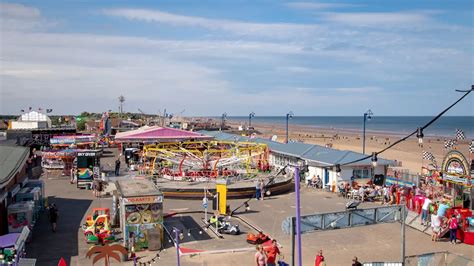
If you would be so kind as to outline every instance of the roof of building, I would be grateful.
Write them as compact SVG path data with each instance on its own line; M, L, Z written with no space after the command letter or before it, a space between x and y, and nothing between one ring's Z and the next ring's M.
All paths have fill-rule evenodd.
M18 120L21 121L51 121L49 117L47 115L40 112L35 111L31 111L21 115Z
M364 157L363 154L351 151L334 149L318 145L299 142L282 143L262 138L249 138L245 136L241 136L227 133L220 131L209 131L201 130L200 133L213 137L219 140L236 141L252 141L266 144L272 152L294 157L309 161L316 165L327 166L339 164L344 164ZM350 164L351 166L362 165L371 165L371 158L366 159L355 163ZM381 165L390 165L394 164L393 161L380 158L379 157L377 163Z
M25 164L29 154L29 148L20 146L0 145L0 188L7 184L21 168Z
M130 197L151 196L161 196L162 192L155 186L153 182L143 179L130 179L128 180L122 180L116 181L117 188L120 193L123 197Z
M117 133L114 140L121 141L178 141L194 139L212 139L212 137L200 133L194 132L171 128L155 126L145 126L134 130Z

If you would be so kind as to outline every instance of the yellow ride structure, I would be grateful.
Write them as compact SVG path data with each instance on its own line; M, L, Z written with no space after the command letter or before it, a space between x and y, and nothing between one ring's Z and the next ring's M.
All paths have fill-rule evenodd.
M166 175L177 177L188 177L192 178L201 177L222 177L245 174L250 175L260 170L268 170L268 159L269 151L267 145L254 142L244 142L222 141L211 140L209 141L196 141L174 142L162 143L150 145L145 145L143 150L144 162L149 163L153 174L160 173Z

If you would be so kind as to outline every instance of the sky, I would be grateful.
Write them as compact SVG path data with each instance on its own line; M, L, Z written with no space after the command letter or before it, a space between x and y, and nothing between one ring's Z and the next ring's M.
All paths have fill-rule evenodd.
M392 1L206 1L167 0L161 1L94 1L80 0L0 1L0 114L19 114L21 109L52 108L54 114L77 114L83 111L100 112L119 109L118 95L125 96L124 111L157 114L163 112L192 116L218 116L225 112L230 116L246 115L252 111L261 116L283 115L292 110L295 116L360 116L369 108L377 115L435 115L461 96L455 89L469 89L474 82L474 16L473 1L412 0ZM474 115L473 96L470 95L446 115Z

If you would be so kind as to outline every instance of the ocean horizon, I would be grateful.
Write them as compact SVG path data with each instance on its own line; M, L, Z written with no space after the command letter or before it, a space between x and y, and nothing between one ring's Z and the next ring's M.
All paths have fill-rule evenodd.
M412 132L417 128L423 126L435 116L373 116L371 120L366 122L366 132L384 132L400 134L407 134ZM318 128L329 128L352 131L362 131L363 125L363 116L294 116L290 121L290 125L308 126ZM474 116L443 116L423 131L426 136L434 136L455 138L456 129L460 129L464 132L466 139L474 139ZM277 124L286 124L286 116L256 116L252 118L252 122L256 123ZM228 116L227 120L237 122L248 123L248 116ZM215 119L220 119L220 117L215 117Z

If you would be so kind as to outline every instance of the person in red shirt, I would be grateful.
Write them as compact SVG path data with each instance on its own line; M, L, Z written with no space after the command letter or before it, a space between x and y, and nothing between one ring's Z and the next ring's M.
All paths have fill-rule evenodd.
M277 242L274 238L272 241L272 245L266 249L267 259L267 266L276 266L276 256L280 254L280 251L278 247Z
M324 260L323 251L321 250L319 250L318 254L315 259L315 266L320 266Z

